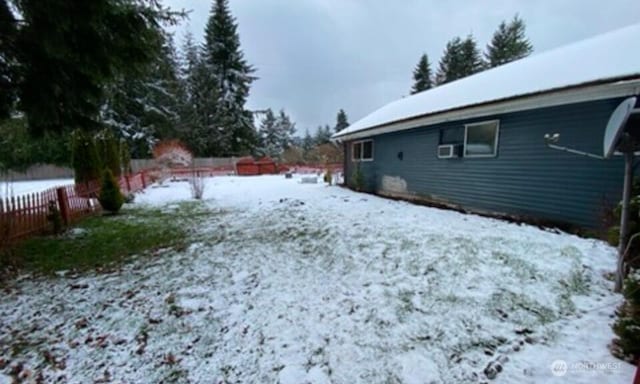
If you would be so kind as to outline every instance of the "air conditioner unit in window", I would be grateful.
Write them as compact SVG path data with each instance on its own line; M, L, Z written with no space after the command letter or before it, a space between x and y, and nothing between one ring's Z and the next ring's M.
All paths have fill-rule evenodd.
M462 146L458 144L448 144L446 145L439 145L437 149L437 157L443 159L460 157L461 153Z

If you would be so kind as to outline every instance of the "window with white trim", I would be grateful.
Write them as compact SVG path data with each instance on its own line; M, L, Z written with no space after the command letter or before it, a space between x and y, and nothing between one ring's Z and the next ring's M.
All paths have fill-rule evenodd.
M499 122L497 119L492 121L488 121L469 124L465 125L464 148L464 157L495 157L497 154L499 131Z
M373 140L363 140L361 141L357 141L352 143L352 161L369 161L373 160Z

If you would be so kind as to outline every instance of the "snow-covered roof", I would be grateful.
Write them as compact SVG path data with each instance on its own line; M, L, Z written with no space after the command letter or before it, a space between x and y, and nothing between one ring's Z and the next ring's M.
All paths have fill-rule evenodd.
M349 138L360 132L374 128L389 126L415 118L435 115L454 110L463 110L469 107L580 86L590 84L611 82L640 76L640 23L538 54L491 69L390 103L377 110L338 133L334 134L333 138ZM396 130L410 128L399 126Z

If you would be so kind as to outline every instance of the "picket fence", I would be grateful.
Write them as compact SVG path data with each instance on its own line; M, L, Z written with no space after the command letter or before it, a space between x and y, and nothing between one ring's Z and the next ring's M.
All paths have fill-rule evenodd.
M67 225L80 219L100 212L101 208L97 200L100 190L100 185L98 181L54 187L41 192L0 199L0 246L9 244L17 240L36 234L46 232L53 225L48 221L48 216L53 208L57 209L60 213L63 223ZM146 181L144 171L133 175L120 176L119 183L121 190L125 193L134 193L146 188Z
M15 197L0 199L0 247L35 234L43 233L51 229L52 225L47 217L54 206L60 213L64 224L68 225L84 217L101 212L101 208L97 200L100 190L100 184L97 180L93 182L65 185L48 189L44 191ZM231 165L224 166L172 169L159 175L157 170L144 170L132 175L120 176L119 183L121 190L125 193L134 193L145 189L147 185L162 177L185 178L194 176L207 177L234 174L238 171ZM329 168L335 173L342 170L342 164L308 165L282 165L277 165L275 172L317 173Z

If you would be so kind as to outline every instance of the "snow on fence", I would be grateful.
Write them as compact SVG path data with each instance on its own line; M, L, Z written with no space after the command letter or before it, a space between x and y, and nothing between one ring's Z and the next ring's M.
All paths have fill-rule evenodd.
M63 223L68 224L101 211L97 198L100 190L100 185L98 181L54 187L41 192L2 199L0 199L0 246L45 231L52 226L47 217L50 212L50 205L54 206L60 213ZM119 182L123 193L133 193L142 190L147 186L145 176L143 172L133 175L121 176Z

